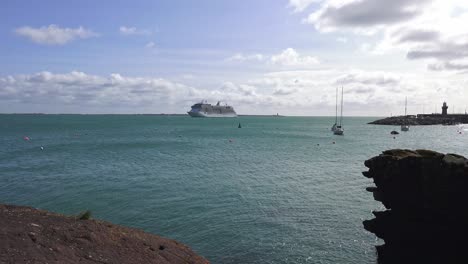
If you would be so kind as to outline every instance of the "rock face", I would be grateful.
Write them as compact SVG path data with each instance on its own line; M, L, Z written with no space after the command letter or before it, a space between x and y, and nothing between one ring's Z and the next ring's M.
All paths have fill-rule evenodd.
M159 263L202 264L210 263L205 259L197 255L188 247L173 240L146 233L140 230L124 227L101 221L91 220L79 220L74 217L69 217L32 208L0 204L0 263Z
M367 187L368 191L372 192L375 200L382 202L387 210L374 213L375 219L363 221L364 228L385 241L384 245L377 246L378 263L468 263L468 162L466 158L455 154L443 154L427 150L386 150L380 155L366 161L364 165L370 169L362 174L374 180L376 187Z

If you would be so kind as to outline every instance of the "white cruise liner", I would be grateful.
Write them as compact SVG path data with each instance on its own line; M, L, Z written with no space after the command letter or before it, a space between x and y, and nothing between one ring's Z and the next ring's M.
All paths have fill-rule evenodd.
M227 105L223 105L218 101L216 105L212 105L205 102L197 103L192 106L190 111L186 113L188 113L191 117L237 117L237 115L232 106Z

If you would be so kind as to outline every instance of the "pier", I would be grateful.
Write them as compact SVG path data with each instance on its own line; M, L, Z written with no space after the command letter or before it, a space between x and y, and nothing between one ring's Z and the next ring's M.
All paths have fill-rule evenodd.
M466 112L463 114L448 114L447 110L448 106L445 101L442 106L442 113L424 114L411 115L401 116L395 116L377 120L376 120L367 124L384 125L401 125L406 124L411 126L420 125L447 125L468 124L468 115Z

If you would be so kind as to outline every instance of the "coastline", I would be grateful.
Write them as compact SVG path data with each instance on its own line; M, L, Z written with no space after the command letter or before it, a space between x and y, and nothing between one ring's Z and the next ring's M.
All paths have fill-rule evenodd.
M428 125L449 125L464 124L468 124L468 114L458 114L440 115L442 114L424 115L419 114L415 116L394 116L376 120L368 123L368 124L379 125L405 125L416 126L423 125L421 126Z

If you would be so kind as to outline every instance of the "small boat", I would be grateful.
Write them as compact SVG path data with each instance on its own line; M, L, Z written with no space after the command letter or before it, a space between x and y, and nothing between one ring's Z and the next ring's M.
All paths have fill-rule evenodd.
M342 135L344 134L344 130L341 126L337 126L336 130L334 131L334 135Z
M410 129L408 124L407 123L407 98L405 98L405 115L404 124L401 125L401 131L406 132L410 130L408 129Z
M344 130L342 125L343 115L343 87L342 87L341 104L341 111L339 123L336 127L337 128L333 131L334 135L342 135L344 134Z

